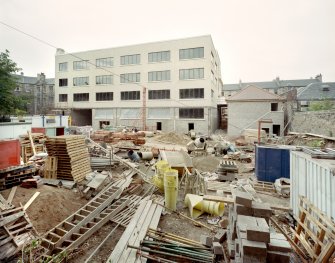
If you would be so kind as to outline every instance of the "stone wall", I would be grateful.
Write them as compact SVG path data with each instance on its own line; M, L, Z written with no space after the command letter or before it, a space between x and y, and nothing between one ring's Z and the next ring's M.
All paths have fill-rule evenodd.
M335 109L330 111L325 111L295 112L291 125L290 131L294 132L307 133L312 133L326 136L335 137Z

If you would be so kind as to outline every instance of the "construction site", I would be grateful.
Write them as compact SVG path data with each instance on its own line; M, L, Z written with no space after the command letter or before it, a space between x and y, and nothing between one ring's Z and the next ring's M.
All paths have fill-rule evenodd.
M0 173L0 262L229 262L333 262L335 249L334 198L335 181L334 177L335 161L334 138L310 134L291 133L280 138L270 138L252 129L237 138L232 139L219 129L208 137L192 130L186 134L173 132L141 131L125 127L111 131L104 129L88 132L85 128L73 127L69 135L53 136L28 132L15 139L0 141L1 168ZM323 148L314 148L318 144Z

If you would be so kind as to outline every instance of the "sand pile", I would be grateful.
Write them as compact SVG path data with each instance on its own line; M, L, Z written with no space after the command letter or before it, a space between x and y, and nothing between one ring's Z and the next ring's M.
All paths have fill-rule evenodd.
M166 143L172 143L176 144L185 145L190 141L190 138L187 136L183 134L179 134L172 132L168 132L170 133L163 134L155 137L156 140Z

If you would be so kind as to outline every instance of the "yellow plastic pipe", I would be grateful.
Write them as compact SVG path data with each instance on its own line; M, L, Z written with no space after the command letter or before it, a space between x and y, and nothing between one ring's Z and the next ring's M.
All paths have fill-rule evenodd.
M192 218L196 218L203 214L205 212L209 214L218 216L222 216L224 212L224 203L211 201L203 200L203 197L198 195L191 194L187 194L185 198L185 205L188 206L190 214Z
M165 206L174 211L176 210L177 201L178 195L178 170L173 169L169 169L165 171L164 178L164 184L165 202Z

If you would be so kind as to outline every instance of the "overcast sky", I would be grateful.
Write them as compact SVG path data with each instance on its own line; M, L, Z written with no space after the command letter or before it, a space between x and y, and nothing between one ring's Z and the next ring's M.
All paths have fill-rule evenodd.
M205 0L95 0L0 0L0 21L8 24L58 47L63 48L67 52L74 52L180 38L210 34L219 53L221 60L223 82L227 84L241 81L268 81L278 76L282 79L297 79L314 77L321 72L324 81L335 81L335 0ZM25 75L34 76L39 72L44 72L49 77L54 77L54 61L55 49L8 28L0 23L0 51L9 50L12 58L23 70Z

